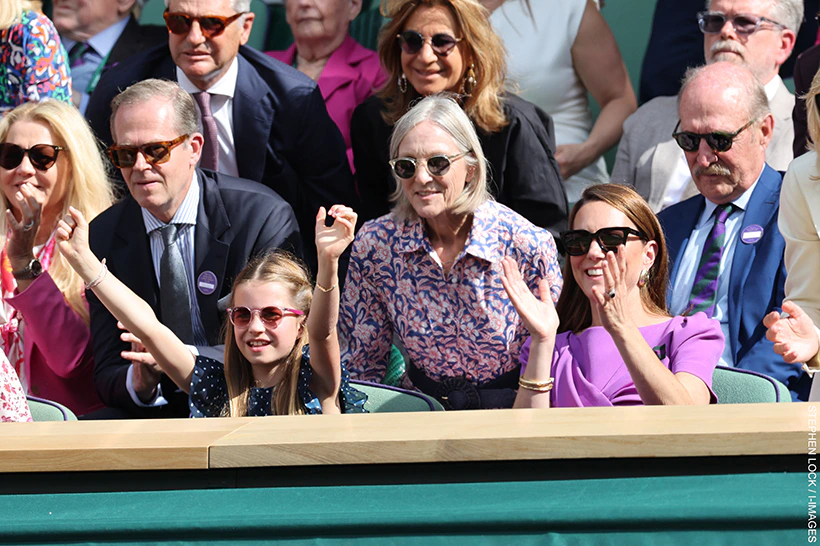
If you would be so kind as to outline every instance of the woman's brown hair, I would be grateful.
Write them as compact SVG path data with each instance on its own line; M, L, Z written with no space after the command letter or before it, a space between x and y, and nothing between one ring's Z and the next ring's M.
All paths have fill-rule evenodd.
M581 198L572 209L569 219L570 230L579 211L586 204L592 202L604 202L622 213L651 241L655 241L658 247L654 262L648 272L649 278L640 292L643 307L650 313L661 315L668 315L666 300L669 271L668 266L668 253L664 235L657 217L643 198L631 187L618 184L603 184L586 187ZM574 278L569 257L564 266L563 279L564 283L556 308L560 320L559 333L569 331L577 333L589 327L592 320L591 307L589 301Z
M390 125L394 124L420 96L410 84L404 93L399 90L398 79L402 75L401 54L397 36L404 30L406 22L415 10L422 6L430 7L442 6L450 10L457 22L456 32L463 40L455 47L461 47L465 59L473 64L476 82L469 95L463 95L463 108L474 123L483 130L490 133L498 131L509 123L505 116L501 96L504 91L506 72L505 51L501 40L490 25L488 11L476 0L381 0L380 13L389 19L381 29L378 48L381 62L389 76L379 95L385 103L384 119Z
M238 275L234 283L229 306L233 306L233 299L237 287L248 282L275 283L285 285L293 296L294 306L305 313L300 335L284 363L278 364L286 366L283 378L273 391L272 407L276 415L305 414L305 408L298 394L297 387L303 348L308 343L308 335L306 323L312 299L312 287L307 269L296 257L283 251L277 250L254 257ZM223 412L227 417L246 417L250 395L250 390L254 385L251 365L239 350L235 338L234 328L230 321L226 321L225 342L225 373L229 397L229 405Z

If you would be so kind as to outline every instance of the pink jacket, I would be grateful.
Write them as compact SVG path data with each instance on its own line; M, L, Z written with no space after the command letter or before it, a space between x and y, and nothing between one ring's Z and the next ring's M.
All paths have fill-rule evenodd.
M44 272L23 292L5 300L20 312L25 319L24 336L24 356L28 371L29 392L36 396L58 402L66 406L79 416L104 406L96 393L93 377L94 365L91 346L90 328L69 305L48 273Z
M331 55L317 83L324 98L329 115L339 128L345 141L347 154L351 169L354 169L350 133L350 124L354 109L377 90L386 81L386 73L382 70L377 52L365 48L348 35L337 50ZM296 53L296 46L294 42L287 50L265 52L270 56L289 65L293 65Z

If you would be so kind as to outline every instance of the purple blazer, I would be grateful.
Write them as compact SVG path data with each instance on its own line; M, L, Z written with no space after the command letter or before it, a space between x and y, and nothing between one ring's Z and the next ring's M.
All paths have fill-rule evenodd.
M96 392L93 377L94 365L91 347L90 328L70 306L48 273L44 272L25 291L5 300L22 314L25 320L24 341L24 356L28 371L29 392L34 395L61 403L78 415L84 414L104 407Z
M384 82L387 76L380 64L378 53L362 46L348 35L339 47L331 55L317 83L324 99L329 114L340 130L345 142L347 155L351 169L354 170L350 131L351 119L355 108L378 89ZM294 43L287 50L266 52L266 54L284 63L292 66L296 55L296 44Z

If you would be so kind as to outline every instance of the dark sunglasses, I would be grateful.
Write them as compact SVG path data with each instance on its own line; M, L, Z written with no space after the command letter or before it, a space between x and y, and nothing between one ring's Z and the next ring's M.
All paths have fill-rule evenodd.
M210 39L223 33L226 27L243 15L248 12L241 12L229 17L215 15L193 16L183 13L176 12L172 13L166 10L163 15L168 29L171 33L179 35L184 35L189 33L194 21L198 22L202 33L205 37Z
M698 150L701 138L705 139L710 148L715 152L725 152L731 149L735 138L743 131L752 125L756 120L751 120L742 127L733 133L720 132L718 131L704 134L682 131L684 132L676 132L681 123L678 122L672 135L678 144L680 148L687 152L695 152Z
M227 309L228 314L231 322L235 327L242 328L248 327L254 314L258 314L261 320L265 326L272 329L277 327L282 318L287 315L294 315L299 316L305 314L301 310L271 306L265 307L261 309L253 309L242 306Z
M560 234L561 241L567 253L571 256L582 256L587 254L593 240L597 241L603 252L613 251L617 253L619 245L625 245L630 235L634 235L645 241L649 240L641 231L627 227L610 227L608 228L603 228L594 233L591 233L585 230L573 230L564 232Z
M463 38L457 39L450 35L442 33L435 34L430 38L425 38L421 33L412 30L408 30L397 35L401 49L406 53L412 55L417 54L422 48L425 43L429 43L435 54L439 56L446 56L450 54L454 48Z
M698 22L701 31L706 34L717 34L721 32L727 20L731 21L733 28L738 35L748 36L761 29L769 29L761 25L768 24L781 29L786 29L785 25L770 19L749 14L740 14L730 17L721 12L708 12L704 11L697 14Z
M37 169L41 171L46 171L54 165L58 157L60 151L67 150L63 147L49 144L38 144L27 149L25 149L18 145L10 143L2 143L0 146L0 167L7 170L16 169L22 162L23 159L27 154L32 165Z
M395 174L402 179L407 179L411 178L415 175L418 164L425 163L428 173L433 176L443 176L448 172L452 162L472 152L472 150L451 155L435 155L425 159L419 159L407 157L398 158L388 161Z
M137 154L141 152L148 163L154 165L167 162L170 158L171 150L186 140L189 135L184 134L171 141L165 141L153 142L138 146L118 145L112 145L106 150L114 165L118 168L130 168L135 165L137 158Z

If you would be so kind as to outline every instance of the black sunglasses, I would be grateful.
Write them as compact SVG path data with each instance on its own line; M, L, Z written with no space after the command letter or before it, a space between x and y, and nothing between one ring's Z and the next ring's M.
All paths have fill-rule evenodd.
M135 165L137 158L137 154L141 152L148 163L154 165L167 162L170 158L171 150L183 142L190 136L186 134L180 136L173 140L169 141L161 141L148 143L140 146L118 145L111 146L106 150L114 165L118 168L130 168Z
M438 33L429 38L425 38L421 33L411 30L407 30L397 35L401 49L406 53L412 55L417 54L422 48L425 43L430 43L432 49L437 56L446 56L450 54L454 48L463 38L456 39L455 37L444 33Z
M705 139L710 148L716 152L725 152L731 149L735 138L743 131L752 125L756 120L752 120L736 131L731 133L717 131L705 134L682 131L683 132L676 132L680 125L679 120L672 135L678 144L680 148L687 152L696 152L699 147L701 138Z
M571 256L582 256L588 253L590 247L593 240L597 241L603 252L613 251L617 253L619 245L625 245L630 235L634 235L647 242L648 240L647 236L640 231L629 227L610 227L603 228L594 233L591 233L585 230L573 230L564 232L560 234L561 241L567 253Z
M721 12L708 12L704 11L697 14L698 22L701 31L706 34L717 34L721 32L726 22L731 21L733 28L738 35L747 36L759 30L769 28L761 25L768 24L784 30L786 26L773 20L767 18L749 14L738 14L730 17Z
M425 159L419 159L408 157L397 158L389 161L389 164L397 176L402 179L410 179L415 175L418 164L425 163L428 173L433 176L443 176L448 172L452 162L472 152L472 150L451 155L435 155Z
M32 165L37 169L41 171L46 171L54 165L58 157L60 151L67 150L63 147L49 144L38 144L27 149L25 149L18 145L10 143L2 143L0 146L0 167L7 170L16 169L22 162L23 159L27 154Z
M272 329L277 327L282 318L287 315L294 315L299 316L305 314L301 310L271 306L265 307L261 309L253 309L242 306L228 308L227 311L231 322L235 327L242 328L247 328L252 320L253 315L258 313L261 320L265 326Z
M209 39L215 37L223 33L226 27L241 16L247 12L241 12L229 17L213 15L207 15L198 17L176 12L171 13L166 10L163 14L168 30L172 33L178 35L184 35L189 33L194 21L198 21L202 34Z

